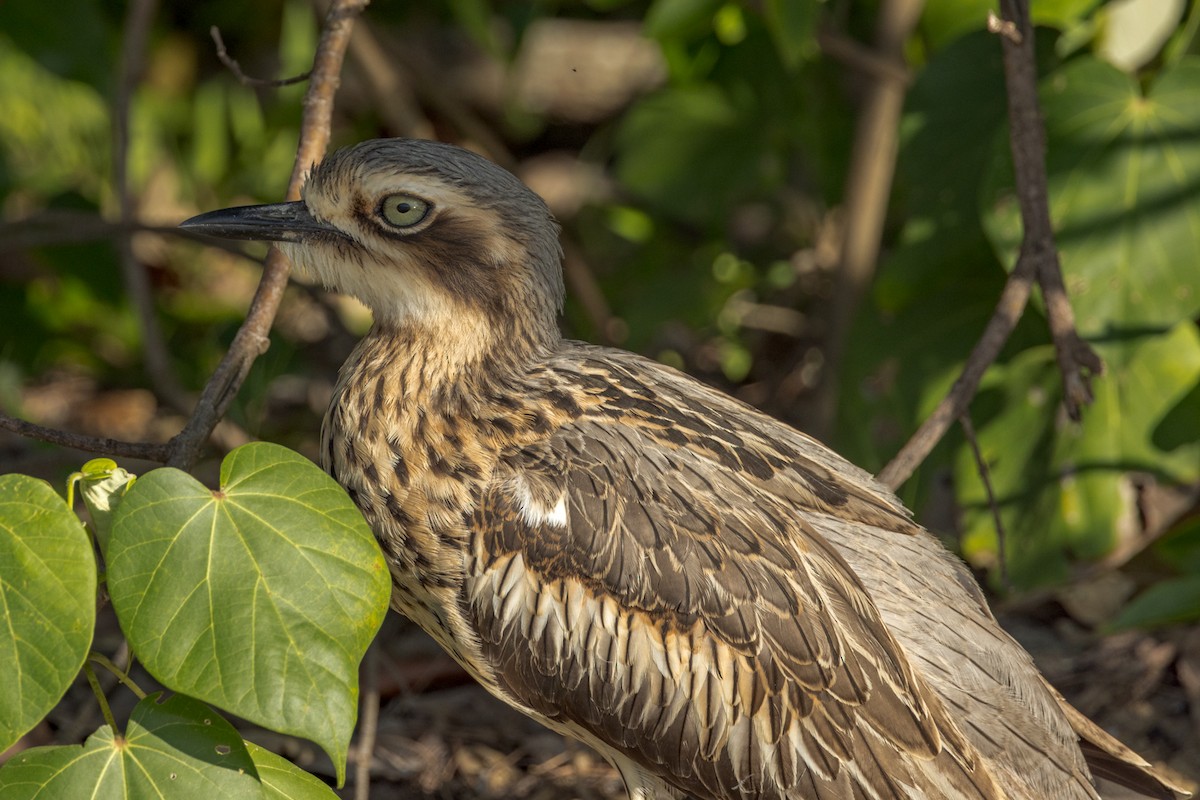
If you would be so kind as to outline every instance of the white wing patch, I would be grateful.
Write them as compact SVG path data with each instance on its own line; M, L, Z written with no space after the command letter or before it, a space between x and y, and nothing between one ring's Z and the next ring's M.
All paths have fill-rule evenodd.
M553 504L549 504L534 496L525 482L518 477L509 483L513 495L517 502L517 508L524 523L533 528L548 525L559 528L566 528L568 521L567 503L565 494L559 496Z

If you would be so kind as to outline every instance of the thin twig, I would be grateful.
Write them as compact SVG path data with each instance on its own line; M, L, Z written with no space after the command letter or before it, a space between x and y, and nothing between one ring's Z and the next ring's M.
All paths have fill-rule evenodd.
M992 25L1001 35L1007 92L1011 148L1024 234L1016 265L1009 277L993 315L950 392L877 477L894 490L908 478L967 407L988 367L993 363L1025 309L1034 281L1040 282L1046 302L1048 320L1064 385L1064 399L1069 413L1077 419L1083 404L1091 398L1090 377L1102 372L1103 364L1093 350L1078 336L1062 279L1050 216L1045 167L1045 136L1037 98L1036 69L1032 28L1026 0L1003 0L1001 8L1006 22Z
M969 412L964 412L959 419L975 460L977 470L985 490L997 534L997 551L999 574L1002 585L1011 591L1007 562L1006 531L990 477L990 469L980 449L977 436Z
M1039 262L1038 278L1046 308L1048 325L1055 348L1056 358L1063 381L1063 401L1069 417L1077 423L1082 417L1082 410L1094 400L1090 379L1103 373L1105 365L1099 355L1077 332L1073 310L1064 284L1057 252L1053 247Z
M895 65L893 70L871 70L873 79L859 113L845 196L845 225L836 287L829 315L829 330L825 344L825 368L816 399L811 428L819 438L832 428L837 407L838 377L849 332L859 305L875 274L897 154L899 125L908 82L904 59L904 46L919 19L924 0L888 0L880 5L874 48L877 60Z
M77 711L60 727L58 740L63 743L80 741L94 729L94 720L99 708L87 703L76 703ZM120 644L110 661L128 675L133 664L127 639L122 638ZM117 679L111 672L105 671L95 675L101 690L107 697L117 684Z
M299 83L309 79L312 74L312 70L289 78L279 79L261 79L248 76L244 73L236 60L229 56L219 28L215 25L210 28L210 34L216 47L216 54L218 58L234 75L243 85L257 87L282 87Z
M247 375L254 360L265 351L269 343L268 334L286 286L290 266L278 248L272 247L265 261L263 275L244 321L225 356L207 383L193 413L184 430L172 440L172 450L168 464L186 469L195 462L204 443L226 411ZM329 141L334 96L340 83L339 74L354 21L370 0L335 0L328 13L315 56L311 79L303 104L304 110L297 155L286 198L293 201L299 199L303 175L324 156Z
M113 123L113 180L119 204L119 218L122 225L127 224L136 217L135 200L130 187L128 162L132 97L141 78L147 39L157 5L156 0L135 0L130 4L126 17ZM158 318L153 294L146 270L134 254L131 232L116 238L121 269L126 291L138 316L142 337L142 348L148 377L157 394L178 411L185 411L190 405L190 400L174 371Z
M1032 291L1034 267L1031 261L1019 262L1007 280L999 301L981 336L969 356L960 375L946 396L895 456L877 476L880 482L895 490L907 480L943 436L953 422L962 415L976 392L983 376L998 356L1022 315Z
M25 437L61 446L89 452L161 463L166 463L172 450L170 443L158 444L117 440L109 438L83 435L46 427L15 418L0 412L0 428L4 429Z
M379 642L377 638L367 650L363 665L363 685L360 705L361 713L359 728L359 738L356 758L354 800L368 800L370 794L371 770L377 736L380 702L380 693L378 683L379 657Z

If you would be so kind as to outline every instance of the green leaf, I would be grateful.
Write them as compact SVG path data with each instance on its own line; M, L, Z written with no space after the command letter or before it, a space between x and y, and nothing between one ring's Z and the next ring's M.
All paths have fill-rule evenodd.
M1106 363L1108 372L1094 381L1095 401L1078 425L1059 417L1061 387L1052 347L1033 348L990 372L972 411L1010 541L1008 552L1010 573L1016 586L1029 586L1061 579L1066 574L1067 556L1102 557L1127 536L1136 534L1136 503L1129 472L1148 472L1169 483L1187 483L1200 478L1200 442L1194 441L1164 452L1153 439L1162 419L1186 396L1200 379L1200 337L1193 323L1185 321L1164 335L1128 335L1095 343ZM971 455L964 447L958 458L956 481L964 508L964 549L968 557L980 564L993 559L996 545L990 510Z
M301 769L286 759L251 742L246 742L246 747L257 769L262 784L264 800L336 800L337 796L326 784L311 774Z
M1193 516L1181 520L1153 546L1154 552L1163 562L1180 571L1200 574L1200 517Z
M91 643L95 622L97 568L91 542L80 520L46 482L23 475L0 475L0 612L7 634L0 637L0 664L4 665L4 679L0 681L0 752L8 747L34 726L58 703L81 669Z
M1006 122L1006 106L1002 59L993 34L981 31L958 38L939 52L917 76L907 96L902 128L903 138L895 170L904 206L919 216L933 218L939 222L938 240L945 241L945 229L968 228L973 235L982 235L977 207L981 182L992 154L983 144L993 140ZM947 146L947 142L976 143L972 146Z
M132 712L126 734L118 737L108 725L99 729L81 746L40 747L21 752L0 769L0 800L14 800L58 798L91 798L95 800L161 800L165 798L211 798L256 800L264 796L253 763L240 736L228 722L201 703L180 695L164 698L159 693L141 700Z
M448 7L458 25L479 45L491 56L501 56L503 49L494 29L490 4L485 0L448 0Z
M978 435L980 454L989 467L989 475L1009 538L1005 552L1010 579L1018 586L1057 580L1065 575L1066 565L1062 555L1065 545L1057 528L1038 529L1031 535L1023 535L1030 518L1053 523L1057 509L1053 491L1059 484L1051 461L1056 411L1060 399L1054 355L1051 347L1043 346L1025 351L1007 363L988 370L970 410ZM970 449L960 446L956 460L955 479L959 502L964 507L962 542L964 557L977 565L996 567L998 543L987 497Z
M721 5L723 0L655 0L646 13L644 20L645 35L658 39L673 38L685 38L709 32L712 25L712 19Z
M665 90L636 104L626 115L618 131L617 176L634 193L654 204L658 213L695 223L725 220L729 207L752 186L771 180L767 155L771 151L754 108L742 108L718 86L707 84Z
M222 463L220 490L211 491L180 470L158 469L139 478L117 509L109 549L108 585L115 611L136 655L150 673L169 688L190 694L269 728L314 740L332 756L342 781L347 747L356 717L358 665L385 614L390 593L390 577L375 539L344 491L311 462L281 446L256 442L236 449Z
M1200 107L1194 92L1200 81L1200 59L1190 58L1162 73L1145 96L1134 78L1095 58L1080 57L1048 78L1042 92L1048 142L1047 159L1048 182L1064 277L1082 335L1093 337L1118 329L1153 327L1165 328L1200 315L1200 288L1196 281L1195 253L1200 252L1200 206L1194 201L1200 190ZM1000 255L1011 268L1022 236L1019 209L1010 187L1009 166L994 173L986 225ZM997 157L1007 163L1007 153Z
M1039 0L1031 10L1032 19L1035 25L1043 25L1061 28L1065 28L1078 23L1094 10L1096 4L1095 0Z
M768 29L784 64L793 70L805 60L815 57L819 52L815 34L819 5L815 2L795 2L795 0L767 0L764 9Z
M877 471L889 460L949 389L985 325L1003 285L1003 270L994 260L982 236L934 236L930 227L924 236L912 225L905 240L889 253L870 299L855 321L847 345L838 406L837 450L870 471ZM919 502L920 488L906 485L904 495L911 502ZM963 265L972 265L964 278Z
M1111 626L1114 631L1132 628L1148 628L1190 622L1200 618L1200 575L1189 575L1161 581L1133 599L1121 612Z
M928 0L923 7L920 23L921 36L934 51L956 42L969 32L982 30L986 27L988 11L995 11L996 5L995 0Z

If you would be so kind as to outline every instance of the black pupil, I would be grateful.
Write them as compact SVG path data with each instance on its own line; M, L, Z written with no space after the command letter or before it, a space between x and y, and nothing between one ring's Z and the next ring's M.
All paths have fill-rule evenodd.
M413 206L408 202L406 201L402 201L396 204L396 209L400 214L405 214L412 210Z

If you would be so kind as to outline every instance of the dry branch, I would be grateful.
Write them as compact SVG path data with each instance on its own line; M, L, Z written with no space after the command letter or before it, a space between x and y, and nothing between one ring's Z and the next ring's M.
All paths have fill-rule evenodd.
M903 52L904 44L913 31L920 16L923 0L888 0L881 5L876 34L875 51L868 73L873 79L860 111L845 194L845 224L837 282L829 317L829 331L826 342L824 378L818 390L811 429L819 436L825 436L831 428L836 412L839 374L846 343L856 311L873 278L878 257L897 155L899 124L909 79ZM850 51L841 41L828 35L822 38L823 47L833 46L840 57L847 57ZM867 62L862 49L854 49L857 64Z
M1003 18L998 25L988 25L1000 28L1010 123L1012 130L1011 142L1017 190L1023 224L1024 235L1018 259L1035 261L1037 279L1042 290L1050 331L1063 381L1065 406L1071 418L1078 421L1083 406L1092 401L1090 377L1102 373L1103 365L1098 355L1077 333L1073 313L1064 285L1050 214L1045 163L1045 130L1038 103L1035 44L1027 0L1001 0Z
M269 330L281 300L291 266L278 249L272 247L265 262L263 275L246 317L225 356L209 380L187 425L171 442L169 465L186 469L195 462L204 443L225 413L248 373L253 361L267 349ZM330 7L317 48L310 82L303 104L304 110L297 155L286 198L297 201L304 176L312 166L323 158L329 142L334 96L340 83L340 72L354 21L367 5L368 0L335 0Z
M130 442L101 437L94 437L42 426L12 417L0 412L0 427L24 437L88 452L105 454L162 463L166 461L170 451L170 444L158 444L139 442Z
M1002 19L989 21L989 29L998 34L1002 44L1014 174L1024 233L1017 263L1007 282L995 311L950 392L877 477L893 490L908 479L950 427L965 412L986 370L996 359L1025 308L1035 279L1040 285L1046 302L1048 322L1064 384L1064 401L1071 418L1078 419L1082 406L1091 400L1090 377L1103 371L1099 357L1078 335L1063 282L1050 216L1045 165L1045 135L1038 99L1034 41L1027 0L1001 0Z

